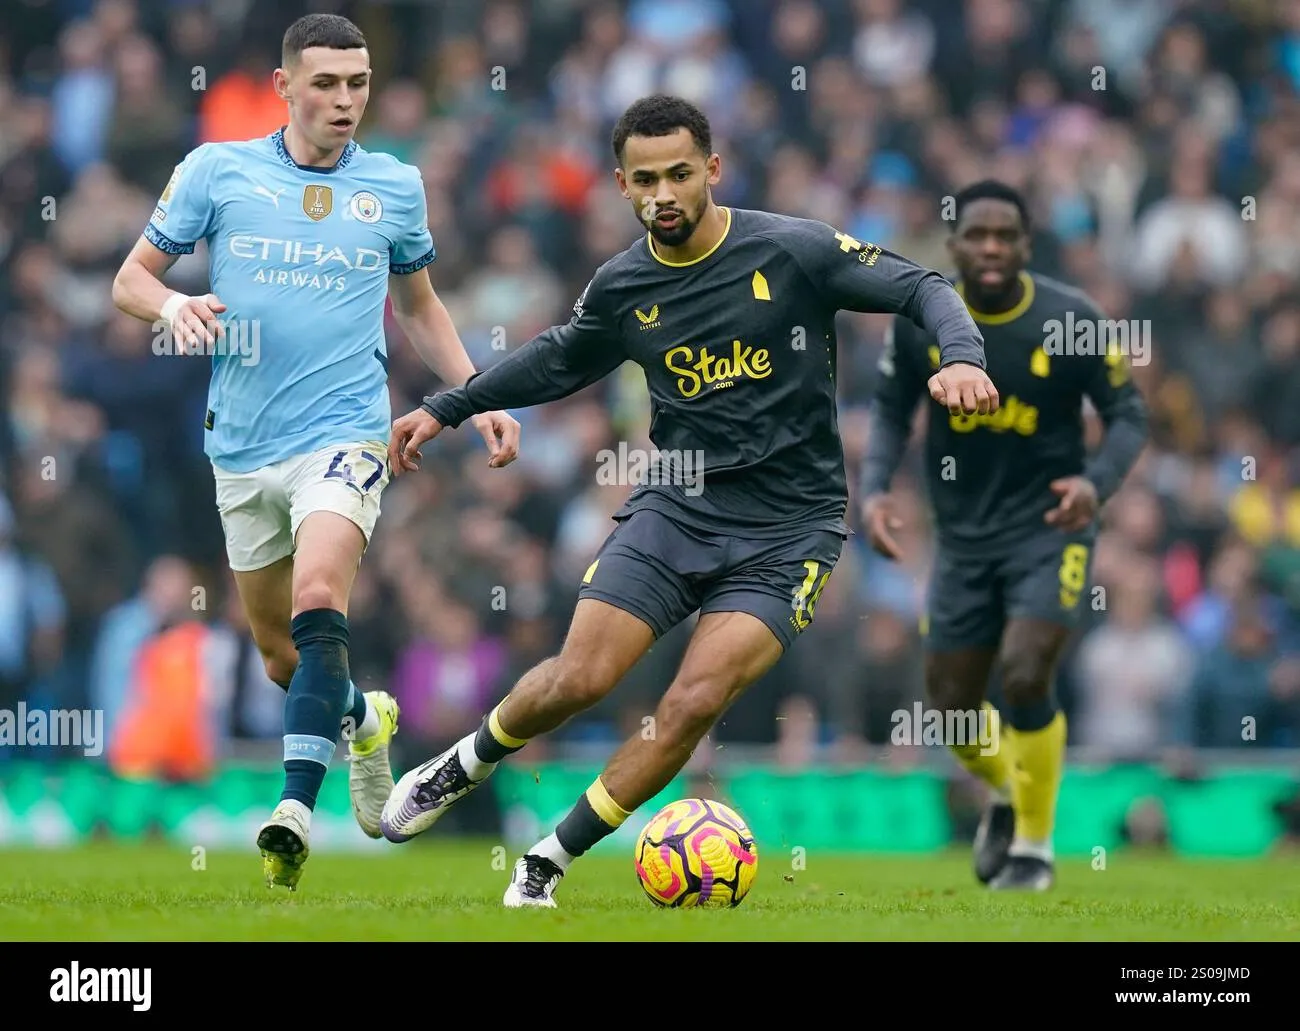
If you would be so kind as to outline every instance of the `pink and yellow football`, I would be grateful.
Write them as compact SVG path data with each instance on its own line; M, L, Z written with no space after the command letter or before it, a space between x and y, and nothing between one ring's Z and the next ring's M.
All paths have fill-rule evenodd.
M674 802L661 809L642 829L635 847L635 867L640 885L648 898L658 906L674 908L727 908L737 906L749 892L757 872L758 855L754 837L739 814L716 800L688 799Z

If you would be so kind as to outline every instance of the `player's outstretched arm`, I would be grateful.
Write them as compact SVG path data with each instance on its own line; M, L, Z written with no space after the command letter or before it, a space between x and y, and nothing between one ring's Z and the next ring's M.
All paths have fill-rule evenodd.
M954 413L991 413L998 409L1000 400L995 386L986 374L983 339L963 300L952 285L937 272L926 269L901 256L882 249L875 263L881 274L875 279L868 274L859 288L863 294L856 300L905 317L931 335L938 343L940 350L940 368L929 379L927 384L931 397Z
M425 398L420 408L395 422L389 448L390 465L395 475L418 469L420 445L436 436L444 428L453 428L478 413L535 406L568 397L603 378L627 360L627 354L592 282L574 307L575 315L569 323L547 329L483 372L474 372L462 386Z
M407 274L394 274L389 276L389 292L396 321L426 365L444 382L460 385L466 382L476 371L447 309L435 292L426 268ZM472 422L489 447L491 468L506 466L518 456L521 429L518 422L502 410L473 415Z
M982 414L998 410L998 392L985 372L984 340L956 289L937 272L925 268L894 252L857 240L819 221L808 220L779 240L795 258L815 288L837 309L864 312L886 312L906 317L935 338L940 348L940 369L927 382L932 397L955 413Z

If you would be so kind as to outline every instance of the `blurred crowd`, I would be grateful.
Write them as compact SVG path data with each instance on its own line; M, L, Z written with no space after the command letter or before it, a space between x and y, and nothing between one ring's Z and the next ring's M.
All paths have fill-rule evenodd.
M949 272L943 199L974 179L995 175L1024 189L1035 220L1033 268L1085 288L1113 318L1151 320L1151 362L1134 370L1152 413L1152 442L1107 513L1094 567L1099 593L1059 679L1072 744L1111 760L1145 759L1188 748L1264 749L1300 745L1300 61L1300 0L460 0L357 3L169 0L9 0L0 71L0 705L102 708L111 736L137 741L143 711L171 750L120 759L152 769L201 770L234 741L278 741L283 694L266 680L231 586L202 441L208 361L153 355L151 328L114 311L108 286L177 162L198 143L267 135L286 120L269 82L285 26L307 10L346 13L369 37L375 82L358 141L421 167L438 258L429 270L476 365L486 367L545 327L564 320L593 270L641 232L613 182L609 130L630 101L657 90L691 97L709 113L724 171L717 202L812 217ZM597 484L595 453L620 441L649 448L644 378L631 365L567 401L522 411L522 458L506 470L488 470L483 442L467 426L427 447L424 470L392 484L350 608L352 674L359 686L392 689L404 709L399 743L413 761L462 735L531 664L559 648L580 580L628 489ZM892 712L922 697L918 625L933 537L913 457L896 483L907 519L902 563L885 562L851 539L804 641L723 718L714 746L772 746L779 762L920 760L919 749L889 748ZM673 674L690 624L660 642L608 701L533 750L610 741L637 727ZM851 479L861 456L886 316L841 316L841 418ZM391 392L395 417L440 386L390 321ZM169 281L191 293L208 289L203 246L176 264Z

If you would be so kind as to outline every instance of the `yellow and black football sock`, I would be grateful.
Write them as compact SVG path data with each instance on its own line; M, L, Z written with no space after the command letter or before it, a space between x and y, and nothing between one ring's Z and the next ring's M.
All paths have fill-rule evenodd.
M471 781L478 781L490 774L498 763L508 755L521 749L527 744L527 739L513 737L505 732L501 725L498 714L500 707L499 703L484 719L478 731L465 737L458 745L458 757L462 767Z
M528 850L529 854L543 856L555 862L562 870L567 868L570 862L583 854L622 825L631 814L616 803L609 794L601 779L597 778L557 827L554 833Z
M1051 862L1053 858L1053 838L1057 800L1063 772L1067 734L1065 715L1051 699L1034 705L1007 708L1003 732L1012 763L1011 782L1015 819L1015 835L1009 854L1013 856L1034 856Z
M950 745L951 750L966 770L986 784L996 800L1008 804L1012 801L1010 779L1011 767L1006 755L1006 742L998 712L989 702L985 701L982 706L982 713L989 731L988 738L992 748L987 748L978 741L960 745Z

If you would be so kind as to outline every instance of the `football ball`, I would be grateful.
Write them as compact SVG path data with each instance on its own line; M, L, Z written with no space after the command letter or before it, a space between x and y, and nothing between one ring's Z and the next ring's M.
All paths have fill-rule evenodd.
M752 886L756 876L758 858L755 840L744 820L733 810L717 801L696 798L676 801L664 807L644 826L635 845L635 868L640 886L651 901L662 908L726 908L738 906Z

